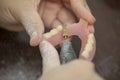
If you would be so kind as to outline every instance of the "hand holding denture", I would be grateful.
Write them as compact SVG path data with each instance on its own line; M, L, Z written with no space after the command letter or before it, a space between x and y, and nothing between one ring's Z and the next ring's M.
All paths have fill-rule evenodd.
M84 60L78 59L72 61L66 64L60 65L60 61L59 58L58 53L54 47L49 42L45 41L43 41L40 45L39 49L40 47L40 49L43 62L43 73L39 80L105 80L103 79L95 72L94 68L94 64L92 62Z
M84 4L86 3L85 0L0 0L0 26L5 29L13 31L20 31L24 29L24 27L31 38L30 40L30 44L31 46L35 46L39 44L39 43L42 39L42 35L44 32L44 26L51 27L55 27L59 25L75 23L75 19L74 15L78 18L78 21L81 17L82 18L88 22L89 24L93 25L95 20L94 18L88 9L86 9ZM73 15L71 12L71 11L75 14Z

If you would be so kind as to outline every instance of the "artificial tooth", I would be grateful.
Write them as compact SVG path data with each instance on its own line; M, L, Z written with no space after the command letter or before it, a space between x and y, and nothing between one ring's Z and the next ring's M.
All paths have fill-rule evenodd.
M91 34L90 33L89 38L87 42L87 46L86 44L85 50L90 51L93 47L94 40L93 39L93 34Z
M92 44L87 44L86 49L85 50L89 52L92 48Z
M94 38L93 34L90 34L89 37L90 40L89 40L92 45L94 42Z
M92 41L89 41L87 47L92 49L93 45L94 44L90 42Z
M85 58L88 58L89 57L89 53L92 49L93 48L94 38L93 34L90 34L88 38L88 40L84 50L82 54Z
M46 38L50 38L51 36L52 35L48 32L49 33L45 33L43 36Z
M91 38L89 42L89 43L93 44L94 42L94 38Z
M82 56L86 57L84 58L89 58L89 54L88 51L84 51L82 54Z
M55 28L59 31L60 31L64 28L60 25L59 26Z
M85 50L86 51L90 51L92 48L92 44L88 42L86 45Z
M54 35L58 33L58 30L56 29L52 29L50 32L51 35Z

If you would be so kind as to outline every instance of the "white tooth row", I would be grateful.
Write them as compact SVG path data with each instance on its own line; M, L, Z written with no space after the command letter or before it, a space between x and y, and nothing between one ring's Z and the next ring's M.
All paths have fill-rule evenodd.
M64 28L60 25L59 26L53 29L49 32L48 32L43 35L45 38L49 38L54 35L56 34Z
M80 54L86 58L89 58L90 54L89 53L93 48L94 40L94 36L91 32L91 34L89 34L88 38L87 43L83 52L84 53Z

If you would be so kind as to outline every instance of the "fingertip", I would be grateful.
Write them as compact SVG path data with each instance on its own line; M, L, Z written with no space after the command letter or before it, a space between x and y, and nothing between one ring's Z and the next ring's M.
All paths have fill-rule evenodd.
M33 33L30 40L30 45L33 46L38 46L39 44L42 40L42 36L38 36L37 32L33 32Z
M84 3L80 1L84 1L82 0L81 0L76 3L77 0L71 0L71 6L73 11L79 19L81 18L85 20L90 24L93 25L95 23L96 19L95 18L90 11L88 6L87 5L86 3L86 6L83 5ZM85 7L87 6L87 8Z
M91 15L89 18L85 18L89 20L87 20L91 26L92 25L94 24L96 20L94 16L91 14Z
M45 40L42 40L40 43L39 47L41 52L44 54L57 54L57 51L53 45L49 42Z

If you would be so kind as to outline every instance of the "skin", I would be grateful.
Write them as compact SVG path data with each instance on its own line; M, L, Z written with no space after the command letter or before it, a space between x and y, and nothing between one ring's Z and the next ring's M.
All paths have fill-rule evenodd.
M93 25L95 21L95 19L90 12L85 6L85 0L0 0L0 24L1 28L2 28L13 31L20 31L25 29L31 38L30 41L30 45L33 46L37 46L42 39L42 35L44 32L44 26L50 27L52 28L58 26L56 25L70 24L75 22L76 20L75 15L79 21L81 17L82 18L84 19L91 25ZM81 78L81 80L96 80L102 80L95 72L93 68L94 68L93 64L90 62L88 62L80 60L76 60L72 62L62 66L59 64L58 55L57 55L52 58L57 60L58 61L54 63L52 67L48 66L51 64L43 64L44 68L42 77L39 79L46 80L59 80L61 75L64 78L61 80L78 80L75 78ZM48 43L45 47L41 42L40 49L43 55L47 53L43 51L46 50L46 46L48 46ZM54 48L51 44L50 47L47 49L51 49L53 51L55 51L55 53L51 52L51 53L56 54L57 50L56 52ZM86 75L87 73L89 77L88 79L84 79L88 76ZM49 57L44 58L44 56L43 56L44 59L51 58ZM74 15L69 11L71 10L74 14ZM49 76L50 74L55 77L53 77ZM89 73L90 74L92 75L89 76ZM81 70L86 69L83 71ZM66 77L69 76L71 77ZM52 49L51 48L52 46Z
M76 20L75 15L79 21L81 17L82 18L87 21L90 25L93 25L95 21L95 19L90 12L85 6L86 1L84 0L0 0L0 24L1 28L2 28L13 31L20 31L25 29L29 35L31 39L30 40L30 45L33 46L37 46L42 39L42 35L44 32L44 27L46 26L50 28L56 27L57 25L70 24L75 22ZM74 14L74 15L72 14L73 12ZM70 11L71 9L71 13Z
M60 62L58 54L56 50L50 43L46 41L42 41L39 47L41 52L41 55L43 59L43 73L41 77L40 76L39 80L105 80L99 76L95 71L94 68L94 64L91 62L85 60L77 59L67 63L67 64L60 65Z

